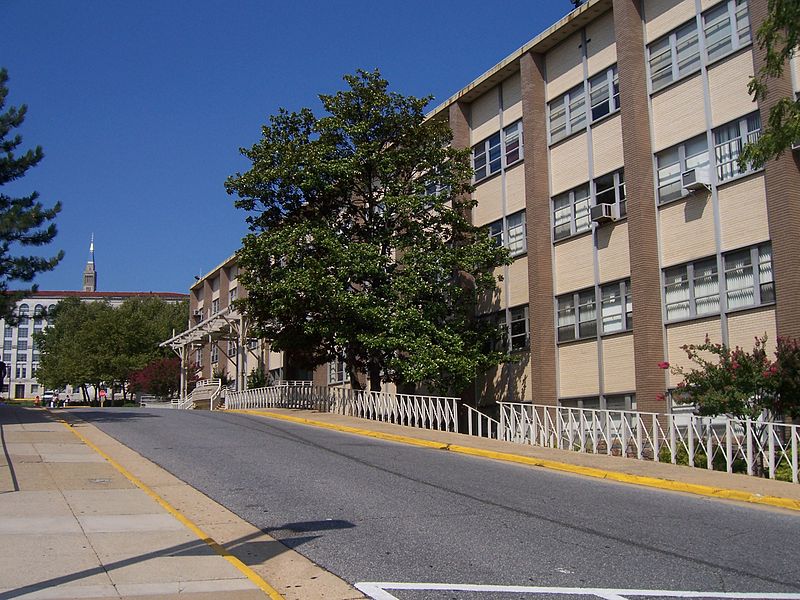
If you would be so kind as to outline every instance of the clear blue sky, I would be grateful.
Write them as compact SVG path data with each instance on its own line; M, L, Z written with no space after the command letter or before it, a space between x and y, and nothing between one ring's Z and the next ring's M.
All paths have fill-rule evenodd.
M420 96L432 94L436 106L570 11L569 0L532 0L512 2L404 0L400 2L360 1L321 2L252 0L137 0L47 1L1 0L0 64L10 71L8 106L29 105L28 116L20 131L25 148L42 145L46 158L19 182L3 189L14 196L36 190L47 205L62 201L58 238L42 254L64 249L67 256L55 270L36 279L41 290L79 290L93 232L100 291L187 291L194 275L208 271L234 252L246 230L245 213L236 209L222 186L227 176L249 168L237 149L257 142L262 124L279 108L318 107L317 95L342 89L342 74L379 67L395 91Z

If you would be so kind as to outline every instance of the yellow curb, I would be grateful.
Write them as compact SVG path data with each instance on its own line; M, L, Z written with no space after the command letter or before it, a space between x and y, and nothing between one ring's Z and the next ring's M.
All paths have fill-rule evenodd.
M800 511L800 501L784 497L766 496L735 490L682 482L654 477L636 475L576 465L545 459L522 456L513 454L425 440L394 434L382 433L359 428L328 423L271 412L241 409L228 411L272 418L380 439L452 452L531 466L635 485L729 500L765 505L796 511Z
M217 554L226 560L243 574L272 600L285 600L285 598L259 575L212 538L140 480L128 471L74 428L72 424L61 419L57 419L84 443L100 455L112 466L130 481L158 503L168 512L191 531Z

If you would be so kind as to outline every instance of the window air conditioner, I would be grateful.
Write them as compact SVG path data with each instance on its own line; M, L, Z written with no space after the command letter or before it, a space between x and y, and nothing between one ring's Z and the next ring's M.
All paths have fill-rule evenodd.
M611 204L601 203L590 208L590 217L593 222L600 224L607 222L612 222L617 220L615 212L615 206Z
M195 317L202 317L203 313L202 309L197 309L199 310L194 310L193 315Z
M791 144L791 149L794 151L800 151L800 140L798 140Z
M698 167L684 172L681 174L682 188L688 191L695 191L701 189L710 189L711 180L710 179L710 172L708 167Z

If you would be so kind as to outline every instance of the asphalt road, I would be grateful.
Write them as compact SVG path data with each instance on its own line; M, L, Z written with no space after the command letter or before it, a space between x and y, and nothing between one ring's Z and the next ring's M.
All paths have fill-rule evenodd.
M631 486L404 445L246 415L158 409L84 409L80 416L224 505L248 521L349 582L428 582L493 585L733 592L800 592L800 516L722 501ZM403 600L437 599L542 598L542 594L426 591L391 592Z

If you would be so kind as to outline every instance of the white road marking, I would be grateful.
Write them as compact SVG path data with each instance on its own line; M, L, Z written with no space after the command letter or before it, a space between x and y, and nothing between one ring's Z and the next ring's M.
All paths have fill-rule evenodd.
M461 592L488 592L518 594L522 593L533 594L581 595L611 600L626 600L631 597L642 596L672 598L700 598L726 600L800 600L800 593L717 592L709 591L663 590L588 588L527 586L512 586L468 584L420 583L386 582L360 582L355 584L356 588L374 600L400 600L387 590Z

